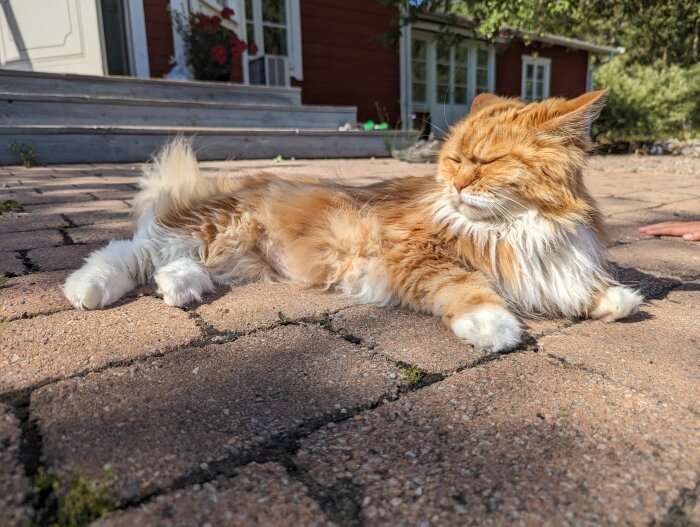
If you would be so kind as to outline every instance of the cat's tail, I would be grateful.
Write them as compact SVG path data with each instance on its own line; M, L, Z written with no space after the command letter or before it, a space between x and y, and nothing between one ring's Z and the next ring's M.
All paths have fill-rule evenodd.
M155 217L162 215L172 209L182 209L217 192L217 183L215 178L208 178L200 172L195 154L192 145L192 140L179 136L164 146L145 169L139 183L140 191L135 197L133 207L133 216L137 223L148 211Z

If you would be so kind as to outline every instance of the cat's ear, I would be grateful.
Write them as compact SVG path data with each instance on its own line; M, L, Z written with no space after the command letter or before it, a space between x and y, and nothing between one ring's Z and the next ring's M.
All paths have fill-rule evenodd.
M470 114L474 114L490 106L495 107L497 106L505 111L506 105L509 106L519 105L519 102L511 98L501 97L491 93L481 93L474 98L471 105Z
M554 134L564 135L573 139L587 139L591 124L599 115L604 106L604 99L607 89L603 89L586 93L574 99L569 100L559 99L553 99L540 103L545 107L544 118L537 128Z

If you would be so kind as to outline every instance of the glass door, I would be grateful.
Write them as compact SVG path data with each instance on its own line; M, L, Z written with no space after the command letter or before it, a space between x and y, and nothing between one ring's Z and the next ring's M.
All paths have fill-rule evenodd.
M468 113L469 90L470 49L467 43L461 43L450 46L437 40L434 44L435 53L434 70L435 74L431 100L431 111L432 123L438 133L448 131L450 125Z

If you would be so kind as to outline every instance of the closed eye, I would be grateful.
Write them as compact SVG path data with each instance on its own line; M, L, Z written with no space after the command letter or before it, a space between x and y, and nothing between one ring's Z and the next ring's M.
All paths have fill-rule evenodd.
M502 155L484 160L479 160L478 163L482 165L490 164L507 156L507 154Z

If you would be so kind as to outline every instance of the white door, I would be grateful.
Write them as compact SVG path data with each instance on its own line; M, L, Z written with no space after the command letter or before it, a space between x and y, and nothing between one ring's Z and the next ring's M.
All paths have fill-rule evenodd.
M422 123L429 120L434 132L440 135L448 131L450 125L468 113L473 98L480 93L493 91L495 82L494 69L495 62L493 49L484 43L466 39L451 45L444 43L429 33L420 31L413 31L412 38L410 67L411 71L410 93L411 97L411 112L419 121L418 128L422 128Z
M104 75L99 19L96 0L0 0L0 68L35 71Z
M437 129L447 131L450 125L468 113L469 108L468 104L470 99L468 91L469 69L469 46L461 43L453 46L446 45L440 42L435 42L434 85L433 96L431 102L431 109L432 123Z

